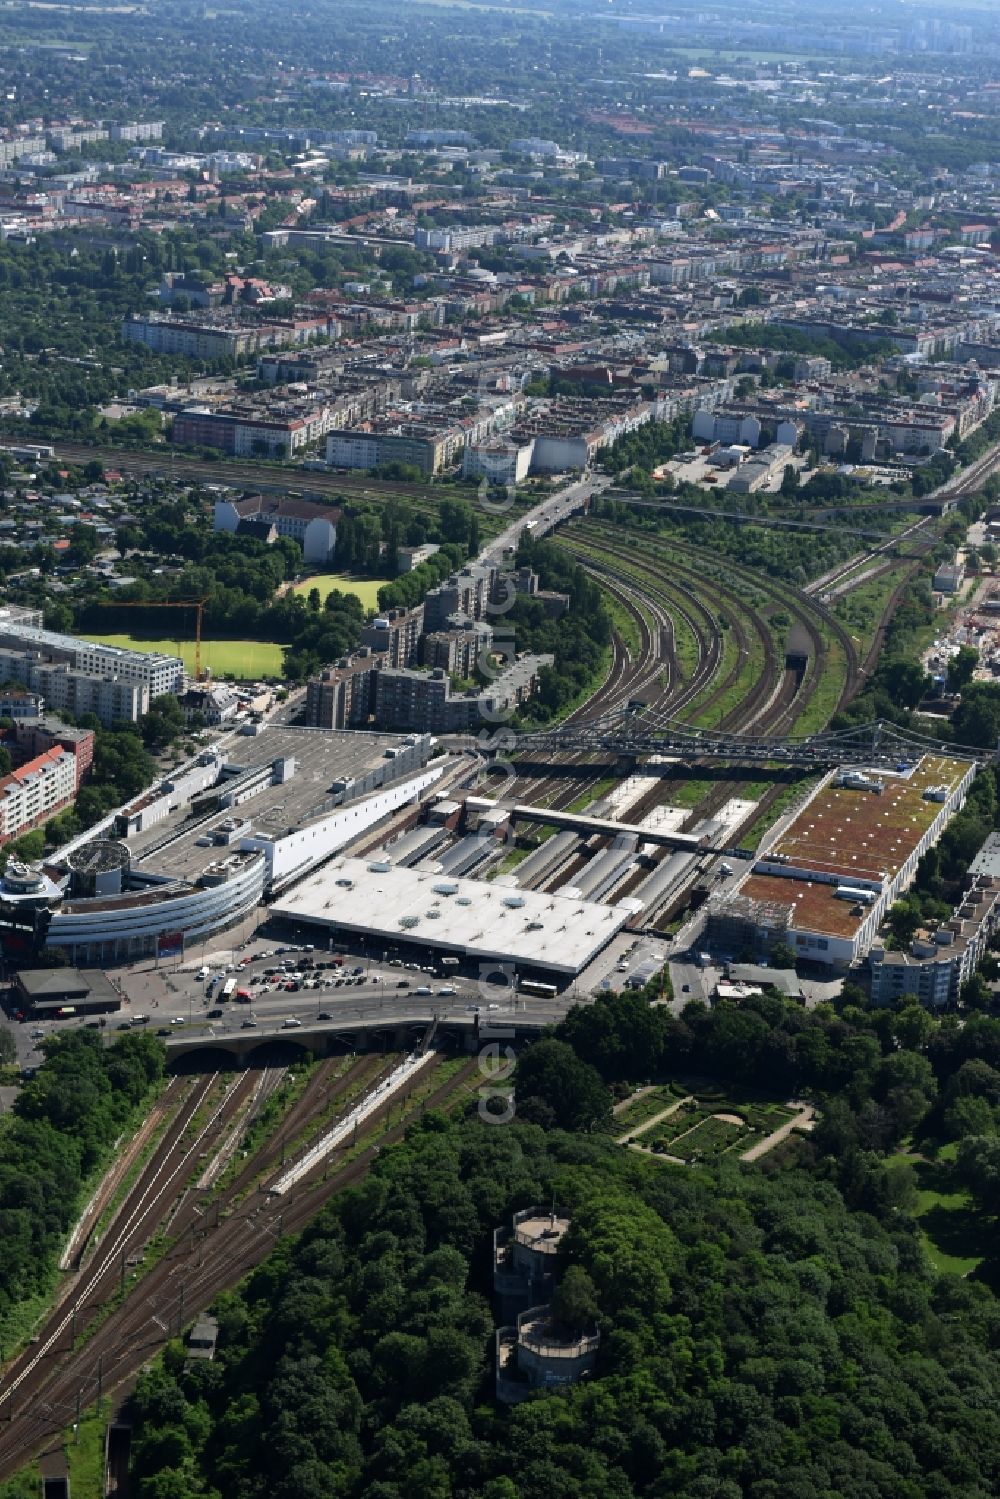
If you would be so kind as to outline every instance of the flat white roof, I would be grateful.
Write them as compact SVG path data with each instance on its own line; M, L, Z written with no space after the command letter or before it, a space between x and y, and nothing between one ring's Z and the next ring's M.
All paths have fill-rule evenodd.
M272 911L281 917L359 933L377 934L391 941L428 945L474 957L505 960L570 976L577 974L618 932L631 915L630 909L551 893L516 890L506 885L447 876L413 868L383 867L389 861L376 855L368 859L336 858L273 904Z

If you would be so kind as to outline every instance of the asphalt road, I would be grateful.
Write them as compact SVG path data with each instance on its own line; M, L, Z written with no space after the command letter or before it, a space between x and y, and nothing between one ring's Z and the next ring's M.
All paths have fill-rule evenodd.
M612 477L588 474L558 493L549 497L531 510L519 516L502 532L491 540L480 554L479 562L500 561L505 549L515 546L522 532L530 525L535 537L543 536L568 517L580 504L608 487L612 481Z
M143 1016L151 1029L175 1036L231 1035L242 1030L251 1018L260 1033L280 1031L288 1018L313 1027L321 1014L332 1016L328 1023L335 1029L338 1020L420 1020L437 1014L442 1018L470 1018L473 1010L498 1023L515 1013L555 1024L581 996L571 989L555 999L511 993L510 988L471 974L455 974L429 951L425 960L430 972L384 962L381 954L337 949L345 957L343 968L302 969L304 976L327 982L290 993L272 981L260 983L264 969L288 962L330 963L331 954L323 949L277 953L276 948L290 946L286 940L260 937L254 929L261 913L229 935L231 945L224 946L225 936L192 949L183 960L150 961L107 970L108 976L120 989L125 1000L121 1012L104 1017L103 1032L109 1036L132 1025L135 1016ZM42 1059L41 1040L77 1022L54 1020L9 1022L16 1037L20 1067L37 1066ZM221 972L251 994L250 1002L221 1001L217 986L210 999L206 980L197 976L203 965L215 976ZM356 967L365 970L337 988L336 983ZM439 993L445 987L455 988L453 996ZM431 990L428 995L417 994L419 987Z

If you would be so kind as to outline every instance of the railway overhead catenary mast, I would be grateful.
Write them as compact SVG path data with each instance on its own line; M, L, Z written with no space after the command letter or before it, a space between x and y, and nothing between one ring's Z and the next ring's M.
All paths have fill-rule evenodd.
M562 751L607 753L627 757L663 756L684 760L718 760L732 762L781 763L809 768L847 765L892 767L912 763L927 753L944 754L951 758L985 762L999 753L936 740L881 720L839 731L802 736L767 737L696 728L633 701L626 707L588 722L518 736L513 751L519 755L546 756Z

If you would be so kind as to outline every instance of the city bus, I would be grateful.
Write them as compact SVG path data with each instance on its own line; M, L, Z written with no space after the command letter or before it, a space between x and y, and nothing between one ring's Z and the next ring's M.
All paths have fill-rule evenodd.
M231 999L236 991L237 983L235 978L229 978L223 986L220 994L219 999L223 1001L227 1001Z
M554 998L558 992L556 985L535 980L522 980L519 985L519 993L546 998Z

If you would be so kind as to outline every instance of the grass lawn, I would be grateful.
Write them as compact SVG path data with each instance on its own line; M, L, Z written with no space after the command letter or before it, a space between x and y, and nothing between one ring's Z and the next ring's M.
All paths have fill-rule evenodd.
M331 592L338 590L343 593L356 595L365 609L378 610L378 591L392 579L384 578L353 577L349 574L333 574L314 575L294 585L294 593L307 595L314 587L318 588L323 603Z
M64 1443L72 1499L99 1499L104 1493L105 1466L104 1462L106 1429L111 1410L111 1402L103 1399L99 1416L93 1403L81 1410L81 1420L78 1434L67 1432Z
M978 1269L989 1248L990 1230L987 1219L973 1205L966 1190L952 1190L940 1162L913 1159L904 1153L894 1158L911 1160L917 1175L917 1200L914 1211L928 1258L938 1272L966 1276Z
M218 678L230 674L239 678L280 677L283 672L283 646L274 643L245 640L202 641L202 665ZM96 635L88 632L86 638L98 643L153 653L158 652L181 656L188 671L193 675L195 668L195 642L165 638L157 640L135 638L127 634Z

